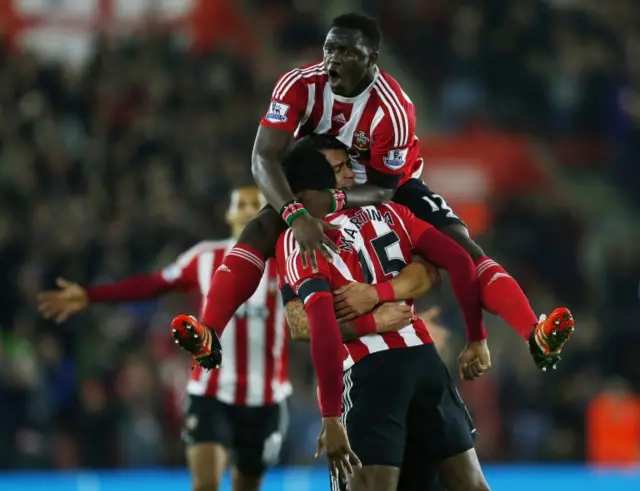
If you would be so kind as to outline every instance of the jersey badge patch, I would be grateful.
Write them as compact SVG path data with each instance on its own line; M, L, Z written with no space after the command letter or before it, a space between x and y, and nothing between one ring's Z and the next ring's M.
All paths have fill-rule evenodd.
M408 149L393 149L395 150L390 150L387 156L383 158L384 165L385 165L391 169L394 170L400 169L406 162L408 151Z
M353 147L360 151L368 151L370 147L370 140L367 136L364 131L360 130L354 134L354 140Z
M270 105L269 109L265 117L266 120L272 123L283 123L287 121L287 113L290 107L289 105L281 102L272 101Z

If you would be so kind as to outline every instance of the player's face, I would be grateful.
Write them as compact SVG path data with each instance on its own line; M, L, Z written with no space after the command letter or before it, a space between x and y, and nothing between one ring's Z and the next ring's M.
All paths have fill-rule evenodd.
M232 228L235 235L250 221L255 217L260 209L264 206L265 202L258 188L253 187L235 189L231 197L231 202L226 216L227 222Z
M337 149L325 149L320 151L331 165L334 171L336 179L336 188L350 188L354 186L355 182L355 175L350 165L350 160L346 151Z
M343 96L351 96L367 74L369 69L377 62L377 53L372 51L366 44L360 31L355 29L332 28L327 35L323 49L323 56L324 66L329 76L329 83L332 90L335 94Z

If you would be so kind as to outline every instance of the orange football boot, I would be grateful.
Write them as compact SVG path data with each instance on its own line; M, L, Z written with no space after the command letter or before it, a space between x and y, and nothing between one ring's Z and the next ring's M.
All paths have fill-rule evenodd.
M206 369L216 369L220 367L222 355L222 347L219 339L215 331L198 321L194 316L178 315L173 320L171 324L173 338L178 345L190 353L199 365Z
M534 328L531 337L539 349L538 358L535 355L533 349L534 359L542 361L542 357L548 359L549 363L539 363L544 372L548 367L555 368L555 364L560 360L559 356L565 344L571 336L575 328L574 323L574 319L570 311L567 308L561 307L554 310L549 316L541 315L538 323Z

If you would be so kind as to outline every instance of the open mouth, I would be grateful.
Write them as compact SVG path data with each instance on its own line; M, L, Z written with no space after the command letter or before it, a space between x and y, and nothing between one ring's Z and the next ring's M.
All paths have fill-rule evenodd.
M329 82L331 86L335 86L340 84L341 80L340 74L338 70L334 68L329 68L327 71Z

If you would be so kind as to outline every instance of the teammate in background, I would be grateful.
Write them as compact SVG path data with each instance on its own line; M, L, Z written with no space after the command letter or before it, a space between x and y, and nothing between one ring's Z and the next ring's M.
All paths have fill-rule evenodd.
M206 371L195 363L187 387L188 399L183 434L194 491L217 491L231 453L235 455L232 476L234 491L258 491L265 470L277 462L287 426L286 399L292 392L287 373L288 332L278 288L276 261L268 261L266 265L256 292L232 317L221 339L225 360L220 370ZM237 239L244 227L265 203L257 187L243 187L233 191L227 218L233 237L226 240L201 242L180 256L174 263L157 273L130 277L113 284L84 287L63 279L58 279L58 290L43 292L38 296L39 308L44 316L63 323L71 314L85 309L92 303L137 301L156 298L171 291L198 291L205 300L210 285L212 273L222 264L224 254Z
M292 299L286 306L290 327L298 339L310 338L312 359L318 378L319 398L323 421L317 452L326 451L333 479L332 489L337 490L352 473L348 488L352 491L402 491L431 489L438 469L448 491L488 491L473 445L473 425L424 323L416 317L398 332L378 334L371 328L366 336L343 344L333 308L333 291L354 281L370 283L380 302L396 299L396 292L389 289L387 282L398 274L410 260L413 252L448 271L467 326L469 362L462 367L472 379L491 367L478 292L479 286L473 263L462 247L430 225L411 214L407 208L391 202L381 205L342 210L325 218L341 229L328 232L339 248L339 253L332 253L330 262L320 255L315 272L303 264L301 251L291 230L284 231L278 242L276 255L280 274L301 300ZM327 162L313 149L293 150L282 165L293 191L322 188L341 183L335 179ZM420 462L422 466L408 469L399 482L405 459L409 463Z
M214 491L218 489L231 452L235 454L233 473L233 490L238 491L253 491L258 489L265 469L276 462L287 425L285 400L292 390L287 375L287 351L288 333L278 289L278 279L275 261L270 261L256 293L232 318L220 341L226 357L220 370L206 371L195 362L187 388L188 400L183 434L187 448L186 457L192 477L193 491ZM92 303L110 303L149 300L174 291L198 291L205 299L213 271L221 265L224 254L264 203L264 199L256 187L244 187L233 191L227 218L232 234L229 240L201 242L183 254L173 263L160 272L130 277L115 283L84 288L60 277L57 282L59 289L40 293L38 297L38 307L43 316L59 323L66 321L71 315L87 308ZM432 266L416 263L408 266L399 277L394 279L393 285L402 295L419 296L426 292L437 272ZM378 332L394 332L405 326L412 316L411 308L402 305L386 304L377 309L372 318ZM345 339L352 339L353 333L350 323L342 323ZM337 173L350 173L346 163L336 168Z
M224 261L224 267L216 271L200 321L220 334L237 308L253 294L259 282L265 261L273 255L277 239L287 226L291 228L301 249L303 263L309 260L316 268L316 251L330 258L330 250L336 251L336 245L323 233L329 226L319 217L348 208L379 204L389 200L405 205L419 218L429 223L462 246L472 257L480 284L480 301L486 310L501 317L528 343L536 364L544 370L555 366L559 358L558 354L573 330L573 318L566 308L555 309L550 316L537 318L518 283L470 238L466 227L441 196L434 193L420 180L423 165L418 140L415 134L416 119L414 105L397 82L377 66L381 35L377 21L359 14L346 14L335 18L323 45L323 62L292 70L281 77L274 88L271 101L258 129L253 150L252 165L254 178L272 207L263 208L255 220L249 223ZM295 139L314 133L332 135L349 148L355 174L355 187L302 192L299 201L291 190L281 168L282 159Z

